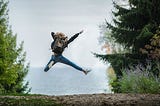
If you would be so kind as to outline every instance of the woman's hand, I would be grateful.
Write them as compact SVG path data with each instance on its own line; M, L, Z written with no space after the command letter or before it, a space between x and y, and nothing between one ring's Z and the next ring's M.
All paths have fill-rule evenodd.
M80 34L83 33L84 30L82 30L78 33Z

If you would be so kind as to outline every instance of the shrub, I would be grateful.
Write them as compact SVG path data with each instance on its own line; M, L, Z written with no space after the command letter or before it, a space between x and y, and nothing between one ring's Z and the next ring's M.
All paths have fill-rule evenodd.
M123 93L160 93L160 77L155 76L152 72L152 71L147 69L140 65L137 66L133 68L133 67L127 70L127 68L123 73L123 75L121 79L119 79L120 91Z

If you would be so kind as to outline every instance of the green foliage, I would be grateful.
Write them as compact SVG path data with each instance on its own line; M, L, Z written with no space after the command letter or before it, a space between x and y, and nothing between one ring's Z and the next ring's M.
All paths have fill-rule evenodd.
M154 36L150 39L150 43L147 44L147 46L146 44L144 48L140 48L140 52L143 54L147 54L149 58L150 56L151 59L160 60L160 30L159 28L156 32L156 34L154 34Z
M114 79L110 84L112 87L112 91L118 93L160 93L160 75L155 73L160 73L160 62L158 61L154 61L156 62L149 62L145 65L147 66L143 66L139 64L134 67L132 66L128 67L130 68L123 69L121 78Z
M145 58L146 60L147 55L143 54L145 55L141 54L133 54L128 53L124 54L110 54L104 55L94 54L95 56L99 58L105 62L109 61L107 62L111 63L112 66L116 74L118 79L122 76L122 71L124 68L128 68L130 66L135 66L139 64L140 63L144 63L146 62Z
M110 62L117 76L117 79L113 81L112 82L111 84L114 92L122 92L122 88L124 88L124 91L128 92L127 88L131 90L131 92L135 92L138 89L143 90L140 92L147 92L152 93L156 92L151 89L153 88L148 87L149 91L145 91L145 86L149 86L149 84L153 85L157 84L156 80L152 77L159 77L160 73L159 68L160 70L159 59L159 55L160 51L159 44L159 33L157 33L157 28L159 27L160 23L159 16L160 18L160 0L129 0L125 2L128 4L126 5L120 5L114 1L113 0L113 4L115 8L112 12L113 14L113 23L106 22L106 23L102 26L106 28L104 31L104 37L105 44L113 44L113 41L121 47L123 47L124 52L113 52L109 54L105 55L101 55L95 54L97 58L98 57L106 62ZM152 66L149 71L148 69L150 76L146 77L149 79L147 79L141 75L140 78L137 79L136 75L131 75L129 78L123 71L131 66L134 67L140 64L144 65L144 69L148 67L147 62L148 60L151 61ZM137 88L135 91L130 88L133 88L135 83L141 87ZM157 66L156 60L158 61L158 65ZM157 57L155 58L149 58L151 57ZM127 79L130 78L132 79Z
M160 6L160 1L158 0L129 0L128 3L130 5L124 6L119 5L115 2L113 2L115 9L116 10L112 11L113 15L114 15L112 24L106 21L106 26L110 31L111 32L109 36L110 36L115 39L116 43L118 43L124 46L126 47L124 48L130 49L134 52L138 52L140 47L141 48L144 47L145 44L149 42L150 38L154 35L152 34L155 33L156 29L160 24L160 20L158 18L160 15L160 9L159 4ZM107 36L109 35L104 35Z
M160 64L159 60L155 61L156 60L145 60L147 56L148 55L132 54L117 54L105 55L101 55L95 54L97 57L106 62L107 61L111 63L117 77L117 78L110 82L110 84L112 87L112 91L116 93L137 93L155 93L159 92L160 94L160 91L156 89L160 89L160 73ZM140 65L138 64L142 64L144 65L143 67ZM144 87L149 86L147 89ZM133 87L136 86L137 88ZM139 88L139 92L138 90ZM138 66L140 67L137 67ZM138 68L135 68L136 67ZM155 89L157 90L154 90Z
M160 93L160 77L157 77L152 74L154 73L148 72L152 70L146 71L148 70L143 70L146 68L138 67L138 69L135 68L130 70L131 71L123 72L123 77L119 80L118 84L119 82L120 91L123 93Z
M29 65L25 66L25 58L26 54L27 53L23 52L23 42L21 43L19 47L17 47L17 41L16 43L17 37L17 36L13 34L11 29L9 25L8 24L8 10L7 8L8 2L4 2L3 0L0 3L0 94L9 93L23 93L27 88L27 82L24 86L23 83L23 79L27 74Z
M154 28L151 27L154 26L149 24L145 26L144 27L141 32L136 38L137 39L135 43L135 47L134 47L137 51L137 53L140 48L145 46L145 45L150 43L150 39L152 38L154 34L149 30Z
M111 82L110 83L111 87L112 86L111 90L116 93L121 93L121 89L120 86L121 86L119 81L117 80L119 79L115 79Z

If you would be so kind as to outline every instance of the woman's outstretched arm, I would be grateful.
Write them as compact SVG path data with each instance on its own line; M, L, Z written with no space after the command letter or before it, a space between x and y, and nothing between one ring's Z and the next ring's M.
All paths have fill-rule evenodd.
M73 40L77 38L79 34L83 33L83 30L81 31L78 33L77 33L70 38L67 43L68 44L72 42Z
M55 34L54 32L53 32L51 32L51 35L54 40Z

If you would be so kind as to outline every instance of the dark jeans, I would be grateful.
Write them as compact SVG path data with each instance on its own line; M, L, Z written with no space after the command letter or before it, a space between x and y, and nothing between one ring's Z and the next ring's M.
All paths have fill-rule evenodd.
M72 62L63 56L61 55L52 55L50 60L46 66L44 70L46 72L55 64L58 62L66 64L71 66L80 71L83 71L83 69Z

